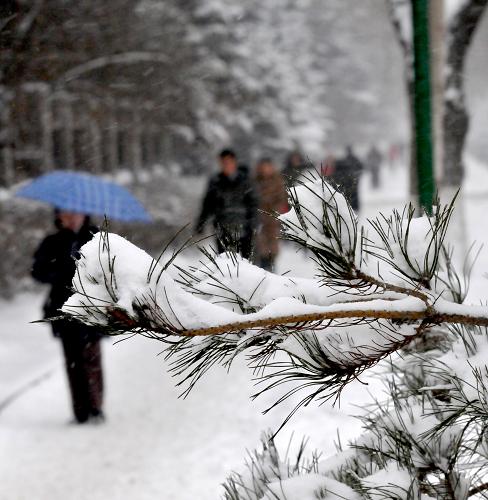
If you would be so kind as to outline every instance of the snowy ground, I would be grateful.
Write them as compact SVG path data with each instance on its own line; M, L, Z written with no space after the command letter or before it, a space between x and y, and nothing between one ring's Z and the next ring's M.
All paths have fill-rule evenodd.
M0 500L59 500L154 499L197 500L217 499L222 492L220 485L230 471L241 469L247 450L256 446L262 430L278 427L290 408L283 407L263 416L261 412L270 400L249 401L253 389L249 371L239 361L229 376L224 370L216 369L208 375L185 401L178 399L173 379L165 372L164 361L156 356L161 347L155 342L143 339L133 339L114 345L109 341L104 342L104 361L107 386L107 424L100 426L75 426L68 423L71 417L59 345L51 337L46 325L28 323L39 317L43 294L19 295L13 302L0 302ZM333 452L337 429L340 425L342 440L359 433L359 423L349 416L368 400L367 390L378 393L381 387L376 380L368 380L369 386L354 384L344 393L340 409L328 405L302 410L284 430L280 439L283 447L295 431L294 442L298 443L303 435L310 436L311 449L316 447L326 453ZM486 214L488 210L487 173L481 165L470 162L464 205L467 224L463 225L466 241L488 241ZM369 217L378 210L402 205L406 198L406 172L399 170L388 171L384 187L378 192L369 191L369 178L363 179L361 190L365 201L364 214ZM280 271L290 270L296 274L309 274L310 270L303 258L288 247L281 255ZM487 297L485 280L478 278L473 283L473 299ZM487 269L488 253L486 248L477 266L479 277Z

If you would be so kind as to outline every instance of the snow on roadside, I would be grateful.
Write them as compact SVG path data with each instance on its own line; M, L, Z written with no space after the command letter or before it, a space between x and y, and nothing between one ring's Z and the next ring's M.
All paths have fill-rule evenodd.
M132 339L113 346L109 340L104 343L104 360L107 382L107 424L100 426L74 426L67 423L70 418L67 389L61 366L55 375L22 397L0 414L0 500L65 499L68 492L70 500L120 498L155 499L216 499L221 492L220 484L229 472L241 468L246 449L251 449L258 444L262 429L277 427L290 409L285 407L266 416L260 414L267 402L252 403L249 398L252 388L249 370L239 360L229 376L223 369L212 370L185 402L177 398L178 392L161 359L156 356L161 345L144 339ZM290 437L291 429L295 429L297 445L302 434L311 436L312 445L332 452L336 426L351 423L351 434L357 433L359 424L338 411L326 407L305 410L280 438L283 447ZM352 393L349 398L356 402Z
M25 393L0 413L0 500L65 499L68 493L71 500L118 498L136 498L141 500L159 498L181 500L197 498L201 500L218 498L222 492L220 484L231 471L241 469L246 452L258 445L262 429L277 429L292 407L279 408L264 416L260 413L272 402L271 395L252 403L249 397L253 391L252 374L240 359L229 374L219 368L210 372L185 401L179 399L174 380L167 374L164 361L157 357L162 345L145 339L132 339L113 345L111 339L103 342L107 395L106 404L107 424L97 427L82 427L67 424L71 417L68 401L68 394L59 347L45 324L27 324L39 317L43 292L37 295L22 295L12 302L0 302L2 339L1 365L6 387L42 372L46 364L53 367L53 375ZM360 404L359 391L366 397L364 387L359 383L344 394L342 409L326 406L304 409L283 432L277 441L284 449L295 430L294 446L298 446L302 436L310 436L311 450L316 447L328 453L333 453L337 427L341 427L345 440L359 432L359 423L346 415L356 411L350 404ZM287 247L281 257L286 261L291 254L294 261L300 260L303 272L307 268L302 258L297 259L292 248ZM6 347L9 338L16 340L15 346ZM5 335L4 325L11 334Z
M144 339L131 339L115 345L109 340L104 342L104 362L107 385L107 424L100 426L81 427L66 424L70 418L67 390L59 348L46 325L28 323L39 318L43 292L19 296L12 302L0 302L0 389L3 395L12 388L19 387L46 370L53 370L53 375L25 393L0 414L0 500L99 500L114 499L215 500L222 492L220 484L231 471L242 469L247 450L257 446L263 429L278 427L291 408L279 408L264 416L260 413L271 401L270 395L251 403L249 396L253 391L250 372L239 359L229 375L222 368L211 371L185 402L177 398L178 393L162 359L156 356L161 348L160 344ZM378 380L362 378L369 386L354 383L343 392L341 406L332 409L329 404L304 409L294 417L278 439L278 443L284 450L293 430L297 445L303 435L310 436L310 449L317 448L326 455L334 453L335 429L340 428L343 442L359 433L360 423L349 416L368 400L367 390L379 395L381 389ZM487 186L488 170L469 162L466 207L468 238L488 242L486 218L488 200L469 186ZM386 208L403 203L407 192L405 171L385 171L384 186L379 193L368 191L368 177L363 179L361 189L365 199L364 216L372 216L380 206ZM296 254L292 246L285 244L279 262L279 271L292 270L293 274L313 277L302 252ZM478 264L473 287L472 299L488 296L486 281L481 277L488 266L488 249L484 249Z
M49 324L33 324L32 322L40 319L40 312L44 298L42 290L39 294L26 293L20 294L12 301L0 301L0 409L3 402L32 383L55 370L60 365L58 347L52 339Z

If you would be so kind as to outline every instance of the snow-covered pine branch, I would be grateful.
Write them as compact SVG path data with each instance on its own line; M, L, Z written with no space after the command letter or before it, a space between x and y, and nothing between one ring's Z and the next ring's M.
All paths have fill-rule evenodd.
M297 498L351 499L454 500L473 498L487 498L488 490L486 467L488 460L488 444L486 439L488 379L486 360L488 345L487 329L456 327L453 331L437 328L430 330L392 362L390 375L384 374L387 384L389 399L375 401L364 415L358 417L362 422L362 435L344 447L339 443L336 455L325 457L315 452L307 458L302 444L293 456L280 457L271 434L264 436L260 449L250 454L242 471L232 473L224 486L226 500L258 500L270 498L284 500L295 494Z
M64 306L64 311L85 322L98 325L107 333L137 333L168 343L167 356L172 359L172 370L187 382L188 391L203 373L214 363L230 365L235 356L244 351L250 353L250 364L271 381L270 387L308 377L313 379L313 392L304 398L303 404L311 398L336 396L344 386L364 370L407 345L438 323L488 325L488 308L483 306L464 306L450 301L449 283L441 277L440 262L446 232L453 206L437 207L434 217L415 217L412 206L388 217L382 215L362 226L342 195L315 174L290 192L291 211L281 217L284 237L307 249L316 263L318 276L314 279L301 279L271 274L230 253L215 256L205 251L198 267L180 270L175 278L168 269L174 259L174 253L156 260L119 236L102 232L83 248L73 285L75 293ZM278 352L286 353L286 360L273 363L269 357Z
M284 237L300 245L315 262L317 273L314 279L279 276L265 271L232 253L215 255L204 248L198 265L183 267L174 263L179 251L166 251L156 260L118 235L102 232L84 247L73 283L75 293L64 306L64 311L111 334L140 334L165 343L171 372L182 380L184 396L215 363L229 367L236 356L244 352L259 382L259 393L287 384L286 390L271 407L304 390L305 394L290 415L310 401L337 397L346 384L387 356L394 354L394 368L387 376L389 400L376 402L362 418L364 434L333 457L321 461L316 454L307 460L301 446L295 459L281 458L270 435L264 437L262 448L250 456L245 472L233 474L224 486L226 500L284 498L295 493L300 498L416 499L420 500L484 498L488 492L485 474L488 452L485 429L488 425L488 372L485 359L488 348L488 307L463 305L468 283L455 272L445 238L454 203L441 207L438 202L433 217L417 217L412 206L362 223L348 205L344 197L321 178L313 175L290 192L291 211L281 217Z

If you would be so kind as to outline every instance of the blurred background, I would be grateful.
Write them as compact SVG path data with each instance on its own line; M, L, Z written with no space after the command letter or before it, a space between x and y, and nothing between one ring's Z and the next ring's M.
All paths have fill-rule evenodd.
M0 295L7 296L32 284L26 277L33 248L52 223L49 210L11 196L21 182L53 169L71 169L103 174L130 187L146 205L156 220L153 226L114 227L151 252L156 252L168 236L196 216L207 175L216 169L216 152L231 145L241 162L251 165L262 155L270 156L281 166L290 150L298 150L318 167L329 154L339 154L346 144L352 144L360 155L374 144L386 155L393 144L405 153L404 168L408 165L410 127L407 90L409 68L395 25L395 12L408 2L373 0L236 1L232 0L79 0L3 0L0 6ZM463 69L463 82L471 121L465 151L487 161L488 98L486 48L488 41L488 20L485 15L471 41ZM446 21L451 2L446 3Z

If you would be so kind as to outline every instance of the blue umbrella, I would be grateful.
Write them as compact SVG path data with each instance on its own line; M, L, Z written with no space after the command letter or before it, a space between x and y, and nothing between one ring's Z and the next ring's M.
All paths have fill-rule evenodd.
M152 219L141 203L126 189L114 183L90 174L58 170L38 177L16 192L16 196L23 197L48 203L60 209L79 213L104 216L121 221L131 221L150 222Z

